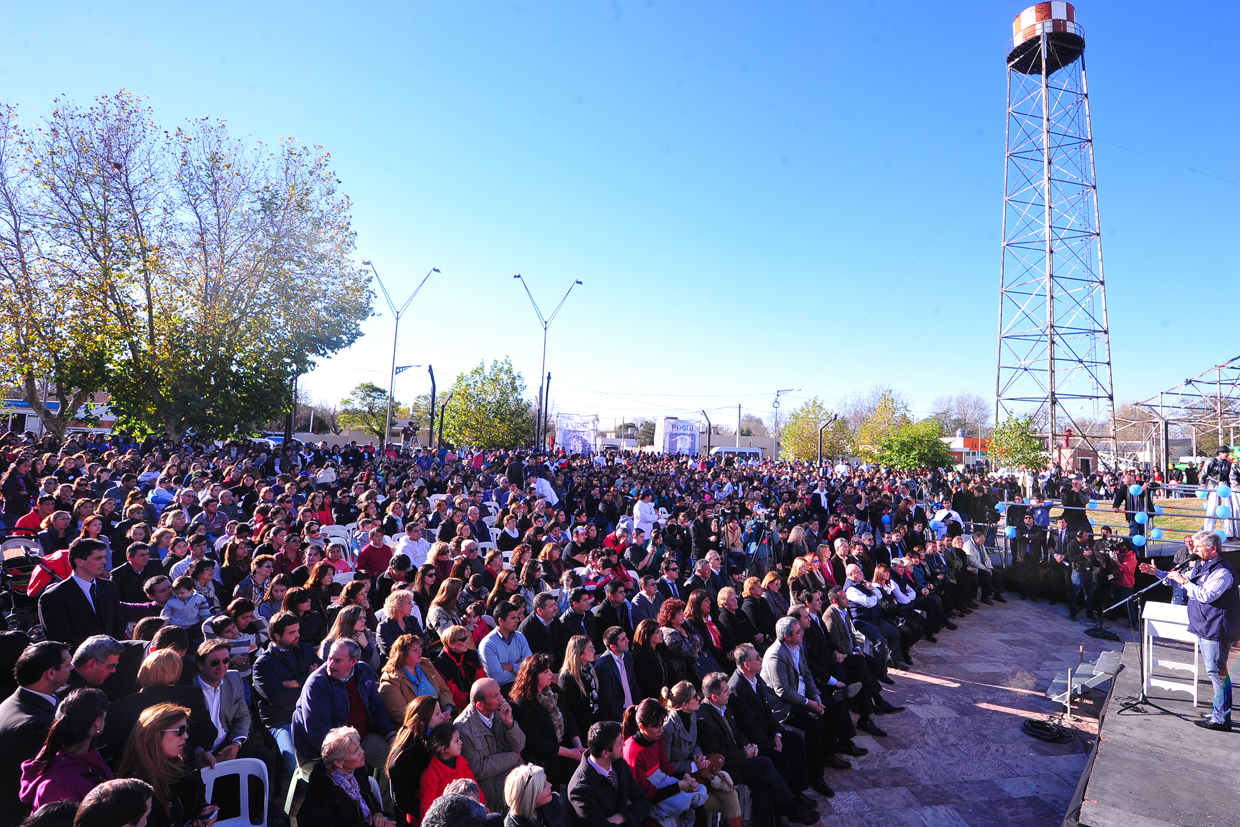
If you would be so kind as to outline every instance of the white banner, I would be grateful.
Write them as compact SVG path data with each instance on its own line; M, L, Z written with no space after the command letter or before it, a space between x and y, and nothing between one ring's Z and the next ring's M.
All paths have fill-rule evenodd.
M562 448L569 454L590 454L594 453L598 427L598 417L594 415L581 415L560 413L557 417L557 431L556 438L557 448Z

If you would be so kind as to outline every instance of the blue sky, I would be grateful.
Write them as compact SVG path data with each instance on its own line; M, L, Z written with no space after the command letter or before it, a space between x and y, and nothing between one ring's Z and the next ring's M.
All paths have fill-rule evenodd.
M433 364L441 388L480 360L509 355L532 387L541 354L541 330L513 273L521 272L548 313L574 278L583 280L550 331L548 357L556 408L604 416L687 415L705 407L718 422L739 404L768 419L774 389L799 387L782 410L815 393L829 401L882 382L903 390L922 411L936 394L968 390L993 397L1005 106L1004 48L1022 3L620 2L391 3L21 4L8 0L0 41L0 96L37 115L61 92L80 102L123 87L147 96L164 126L199 115L226 118L233 133L270 141L285 135L326 146L353 205L359 258L372 259L400 304L431 266L441 268L414 302L416 320L402 324L399 364ZM1118 399L1141 399L1236 354L1230 323L1207 314L1235 306L1240 290L1226 239L1235 237L1240 187L1120 147L1239 182L1238 115L1229 4L1206 2L1184 15L1164 3L1077 3L1085 29ZM393 325L381 300L363 338L302 380L316 398L337 402L360 380L386 384ZM398 399L429 390L425 369L397 378Z

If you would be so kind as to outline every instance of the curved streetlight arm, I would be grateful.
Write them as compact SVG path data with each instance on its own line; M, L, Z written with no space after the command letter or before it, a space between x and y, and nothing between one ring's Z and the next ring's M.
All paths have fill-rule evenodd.
M551 324L560 311L575 286L582 284L581 280L575 280L570 286L562 299L546 322L547 327Z

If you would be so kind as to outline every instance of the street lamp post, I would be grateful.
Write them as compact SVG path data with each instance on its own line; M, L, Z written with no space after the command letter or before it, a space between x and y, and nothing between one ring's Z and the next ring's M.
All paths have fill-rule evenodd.
M393 407L394 383L396 372L396 354L400 319L429 278L430 274L441 272L436 268L431 268L418 286L399 310L395 306L374 265L370 260L364 260L362 264L370 267L393 314L394 321L393 349L390 373L389 396L386 415L384 445L385 451L390 442Z
M773 402L774 416L774 434L775 438L774 447L775 458L778 459L780 446L779 415L779 410L780 404L779 400L782 395L794 392L800 391L800 387L796 389L784 389L775 391L775 398ZM738 424L738 435L739 433L739 422Z
M521 274L517 274L512 277L521 282L543 328L543 339L542 362L539 374L540 381L539 396L539 409L536 418L536 443L540 451L545 441L545 426L543 422L544 412L544 407L547 403L545 396L543 383L545 374L547 335L548 328L557 315L575 286L583 284L580 280L574 280L559 303L549 317L544 317Z

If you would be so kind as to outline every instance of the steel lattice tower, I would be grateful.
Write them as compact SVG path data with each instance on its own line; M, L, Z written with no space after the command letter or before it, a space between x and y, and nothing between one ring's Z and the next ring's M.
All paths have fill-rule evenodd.
M1053 449L1069 429L1097 450L1106 446L1115 457L1114 399L1096 182L1084 59L1085 37L1072 5L1063 1L1033 5L1016 17L1007 56L1008 104L996 401L996 425L1010 414L1030 413ZM1106 421L1105 434L1100 434L1099 421Z

